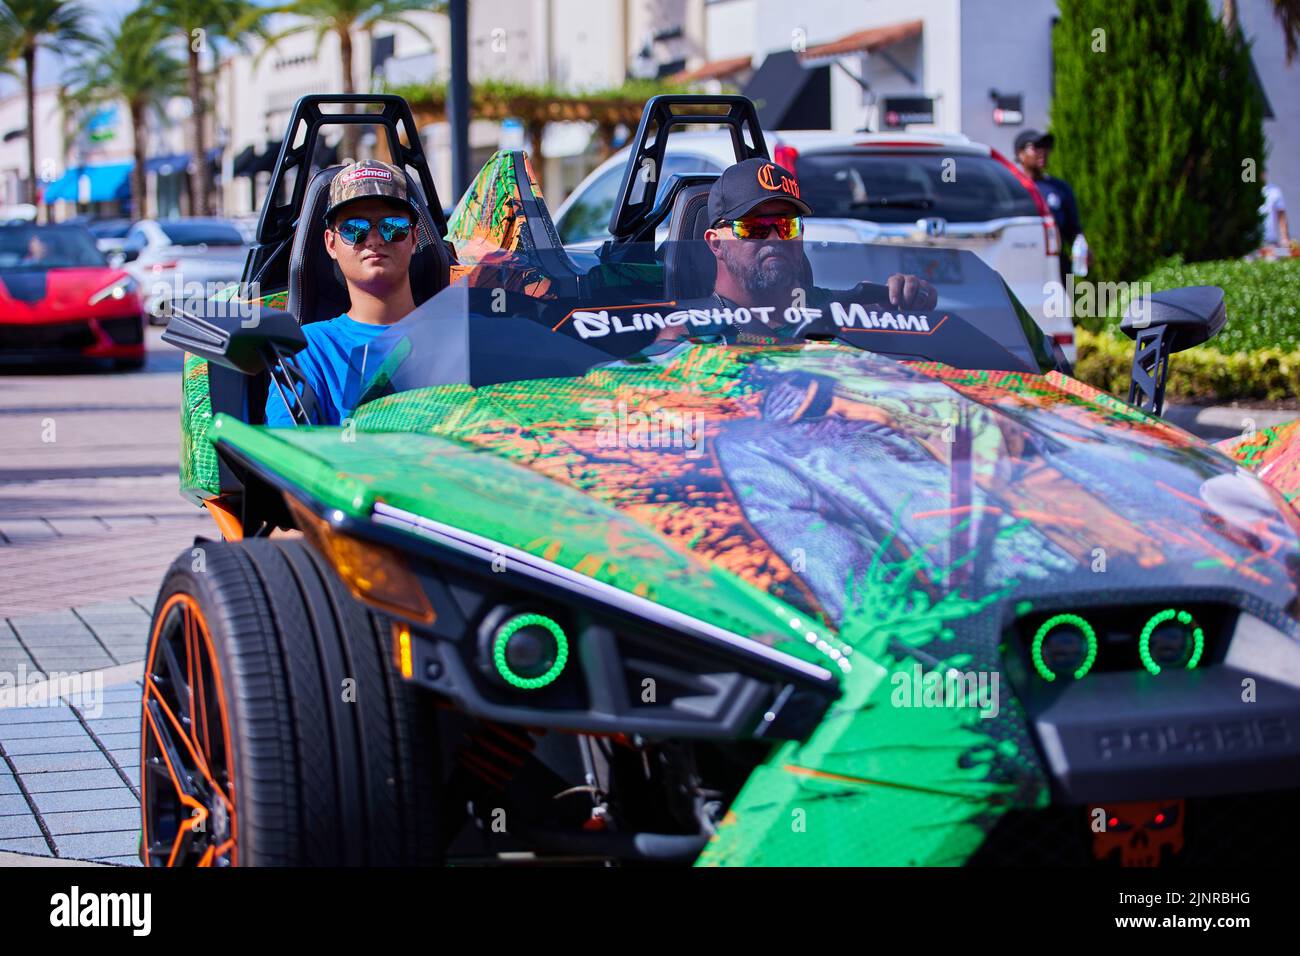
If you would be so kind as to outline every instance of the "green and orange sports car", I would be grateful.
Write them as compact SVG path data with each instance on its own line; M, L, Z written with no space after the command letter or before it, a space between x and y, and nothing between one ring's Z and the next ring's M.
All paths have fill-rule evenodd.
M805 270L778 335L746 309L709 308L715 259L703 240L710 175L651 177L672 128L709 123L732 131L738 161L767 155L752 105L741 97L658 97L646 105L604 248L581 256L563 248L523 152L498 152L446 223L407 105L396 96L307 96L296 106L268 194L292 199L265 207L243 278L259 293L173 314L164 338L185 350L182 492L210 511L221 534L182 553L164 578L153 617L142 706L143 855L150 866L568 861L718 865L1167 864L1295 855L1300 764L1300 462L1291 425L1212 447L1158 417L1170 354L1207 340L1226 322L1220 289L1159 292L1124 320L1136 343L1130 403L1083 385L995 273L968 253L921 247L804 242ZM407 169L425 229L411 269L417 309L355 357L349 416L340 427L267 428L260 421L269 388L295 395L292 355L304 345L301 325L345 312L348 299L321 247L321 212L335 167L312 168L315 140L329 123L379 126L388 159ZM897 272L927 277L938 293L935 307L911 312L882 302L880 282Z

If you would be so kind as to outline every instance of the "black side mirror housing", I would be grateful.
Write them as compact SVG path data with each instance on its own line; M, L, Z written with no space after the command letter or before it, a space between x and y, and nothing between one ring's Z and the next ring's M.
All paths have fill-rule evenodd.
M1156 415L1162 414L1170 354L1200 345L1217 335L1226 324L1227 316L1223 289L1216 286L1194 286L1156 292L1129 302L1121 322L1121 331L1135 342L1128 403Z
M162 339L169 344L220 365L248 375L256 375L271 368L283 354L295 354L306 347L306 338L297 320L291 313L259 306L249 315L243 304L231 301L219 302L207 300L197 310L191 311L173 305Z
M1149 297L1130 302L1121 323L1121 331L1134 341L1143 329L1159 326L1166 328L1167 347L1170 352L1182 351L1208 341L1222 330L1227 320L1223 289L1217 286L1191 286L1151 293Z

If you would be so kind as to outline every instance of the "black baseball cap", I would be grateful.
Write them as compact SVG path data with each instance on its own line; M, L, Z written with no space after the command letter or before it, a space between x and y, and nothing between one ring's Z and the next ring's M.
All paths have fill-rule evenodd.
M1029 144L1051 148L1054 144L1054 136L1049 133L1042 133L1033 129L1022 130L1014 139L1014 150L1017 154Z
M709 189L708 212L711 224L723 220L742 218L761 203L774 199L786 201L795 207L801 215L812 215L812 210L799 196L799 186L792 172L766 159L752 158L735 164L727 168Z

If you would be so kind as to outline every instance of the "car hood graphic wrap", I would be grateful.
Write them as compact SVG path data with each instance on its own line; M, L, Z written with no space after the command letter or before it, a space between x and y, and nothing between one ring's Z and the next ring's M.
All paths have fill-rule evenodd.
M821 664L839 675L844 694L807 742L782 745L748 781L701 863L961 863L1006 808L1045 804L1048 787L1023 714L1006 681L964 706L912 706L894 697L910 675L955 671L998 676L1002 629L1041 596L1179 587L1243 594L1276 626L1294 636L1300 519L1277 491L1196 438L1063 376L963 371L929 363L905 363L838 345L728 347L688 343L654 359L613 363L576 378L420 389L375 400L357 409L348 441L335 429L260 430L219 415L209 437L240 450L329 507L367 519L376 500L499 541ZM845 801L854 804L852 833L842 826Z

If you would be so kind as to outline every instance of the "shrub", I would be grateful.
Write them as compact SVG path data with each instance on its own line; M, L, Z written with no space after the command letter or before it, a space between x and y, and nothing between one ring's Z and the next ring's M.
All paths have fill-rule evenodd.
M1241 255L1257 245L1260 227L1261 184L1256 181L1264 155L1261 103L1250 74L1248 49L1239 32L1229 35L1214 16L1207 0L1060 0L1060 19L1054 31L1056 78L1050 125L1056 139L1051 168L1075 188L1098 277L1118 280L1145 273L1161 259L1175 254L1190 262Z
M1260 399L1271 401L1293 398L1300 393L1300 351L1267 348L1250 351L1223 352L1203 346L1172 355L1166 399L1208 402ZM1075 370L1078 379L1122 398L1127 398L1133 347L1129 339L1105 333L1095 333L1081 328L1076 330L1078 357Z

